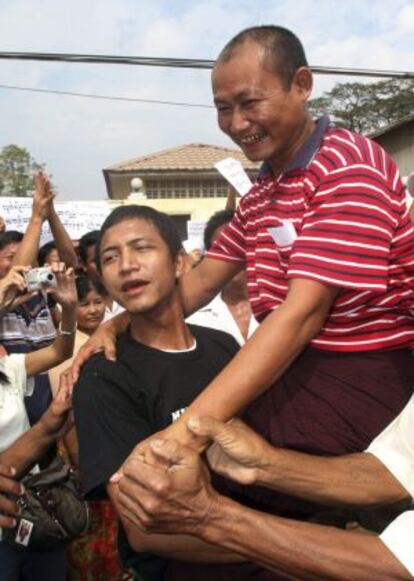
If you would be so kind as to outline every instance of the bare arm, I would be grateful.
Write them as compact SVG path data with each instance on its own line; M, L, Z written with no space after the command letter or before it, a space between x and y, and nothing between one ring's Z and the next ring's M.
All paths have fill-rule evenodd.
M163 557L184 561L196 562L223 563L231 563L244 561L244 559L235 554L232 554L228 551L207 543L195 537L188 535L168 535L146 533L127 518L123 513L117 499L118 493L118 488L117 484L108 483L107 488L107 492L124 526L128 541L131 547L134 551L141 552L148 551Z
M58 215L54 207L53 200L50 203L50 207L48 215L48 219L50 227L56 246L60 260L65 263L67 267L75 268L77 265L77 257L71 240Z
M207 258L204 258L198 265L183 276L180 281L180 287L184 308L185 315L188 316L212 300L217 293L239 272L243 269L243 264L238 262L229 262Z
M359 453L330 458L320 457L279 448L275 448L239 420L235 420L226 424L211 418L191 418L188 425L196 434L211 439L214 443L207 452L210 465L217 472L242 484L263 486L284 493L293 495L327 505L341 506L354 505L371 506L396 503L402 501L409 502L411 498L408 492L376 457L368 453Z
M74 426L67 432L63 438L64 445L68 454L71 465L75 467L75 468L79 468L79 448L76 427Z
M321 328L327 316L338 290L332 287L328 287L314 281L302 279L294 279L290 281L288 294L283 304L269 315L233 359L202 392L189 407L186 413L168 429L168 437L199 446L185 426L190 415L207 415L223 421L229 420L265 390L269 386L278 379Z
M408 502L412 499L405 489L379 460L372 455L367 453L356 454L333 458L314 457L285 450L276 450L270 462L265 469L259 471L257 483L272 489L282 491L296 495L300 497L335 506L348 505L372 506L393 504L404 500Z
M243 555L247 560L257 562L270 569L281 570L300 579L363 580L394 580L411 578L405 569L377 537L357 532L349 532L319 525L283 519L251 510L219 495L211 486L198 454L192 450L173 441L157 440L151 446L158 463L150 466L136 458L131 458L124 467L124 475L119 481L119 501L122 511L138 526L151 533L192 534L204 541Z
M225 209L235 211L237 206L237 194L236 190L232 187L230 187L226 202Z
M278 518L254 511L221 497L217 510L211 510L209 520L200 528L200 537L207 541L238 552L246 558L274 570L286 572L301 579L318 580L322 579L335 580L351 579L355 581L365 581L369 579L377 581L386 580L390 581L413 579L408 572L386 547L377 536L356 532L349 532L330 527ZM260 542L255 541L260 537Z
M0 453L0 464L14 467L16 479L21 478L45 453L51 444L64 435L69 428L73 425L73 420L71 414L72 403L69 389L64 386L59 391L56 397L37 423L31 428L23 434L8 448Z
M16 471L16 478L20 478L26 474L46 452L51 444L55 442L56 438L52 434L45 431L39 422L21 436L7 449L0 454L0 462L6 465L13 466Z

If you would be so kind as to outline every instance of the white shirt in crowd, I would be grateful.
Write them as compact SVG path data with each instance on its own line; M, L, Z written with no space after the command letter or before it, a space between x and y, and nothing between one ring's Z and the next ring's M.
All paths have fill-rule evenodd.
M414 499L414 394L401 414L374 440L366 451L376 456L387 468L409 493ZM381 540L410 573L414 577L414 510L408 510L396 518L383 532L380 536Z
M34 387L34 377L27 378L25 362L26 354L13 354L0 358L0 370L7 376L8 382L0 384L0 452L9 447L14 441L30 428L24 401L24 397L32 395Z
M240 346L244 345L245 341L239 328L228 307L221 297L221 295L217 295L211 302L191 315L186 320L187 323L198 325L223 331L233 336ZM250 321L248 332L248 338L251 336L259 325L252 314Z

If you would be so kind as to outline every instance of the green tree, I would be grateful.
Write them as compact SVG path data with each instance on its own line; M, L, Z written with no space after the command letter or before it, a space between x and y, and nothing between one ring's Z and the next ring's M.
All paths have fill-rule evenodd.
M408 79L396 80L392 79L373 83L350 83L338 84L329 92L324 93L323 96L310 101L310 111L316 117L327 112L332 117L336 124L364 134L372 132L384 126L397 121L410 114L414 113L414 80Z
M0 150L0 196L9 196L24 197L31 196L34 188L33 182L35 173L40 169L43 169L44 165L37 163L26 149L15 145L11 144L4 147Z

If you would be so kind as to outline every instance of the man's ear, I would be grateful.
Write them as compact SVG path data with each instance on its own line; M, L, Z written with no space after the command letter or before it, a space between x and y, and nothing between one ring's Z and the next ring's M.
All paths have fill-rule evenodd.
M179 251L175 259L175 276L176 280L177 280L183 276L184 273L188 271L188 264L185 252L182 250L180 251Z
M298 68L293 79L292 86L300 93L301 97L304 101L307 101L312 91L313 85L313 76L311 70L307 67L303 66Z

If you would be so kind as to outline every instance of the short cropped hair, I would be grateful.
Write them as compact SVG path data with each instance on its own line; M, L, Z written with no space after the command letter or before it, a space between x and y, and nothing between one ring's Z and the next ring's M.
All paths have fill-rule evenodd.
M282 82L286 91L290 88L296 72L301 66L308 66L307 60L303 46L301 42L296 35L289 30L279 26L265 25L248 28L239 33L227 43L218 56L217 62L226 62L232 58L235 52L241 45L247 41L253 41L260 45L264 50L264 60L263 64L266 69L276 74Z
M0 235L0 250L2 250L10 244L13 243L20 243L24 237L23 233L13 230L9 230Z
M95 250L95 259L98 270L101 272L101 262L100 255L102 240L106 231L113 226L124 221L135 219L140 219L149 222L155 227L168 248L172 258L175 259L179 252L183 250L182 242L179 235L175 224L171 217L150 207L132 204L118 207L111 212L104 222L101 228Z
M234 211L229 209L227 210L222 210L217 212L211 216L206 225L204 232L204 246L206 251L210 249L212 245L214 233L216 229L230 222L234 215Z
M95 246L99 237L99 230L95 230L89 232L82 236L79 240L78 250L80 259L83 265L86 265L87 259L87 249L91 246Z
M43 266L47 260L48 255L52 250L56 249L56 244L54 241L50 241L41 246L38 252L38 255L37 259L39 266Z

